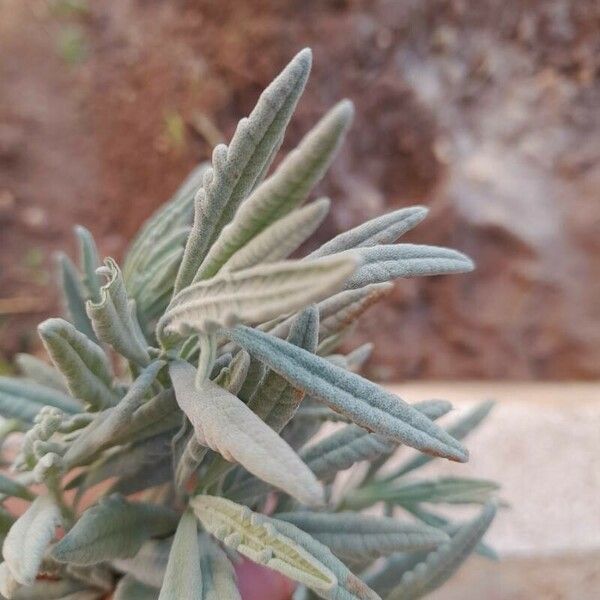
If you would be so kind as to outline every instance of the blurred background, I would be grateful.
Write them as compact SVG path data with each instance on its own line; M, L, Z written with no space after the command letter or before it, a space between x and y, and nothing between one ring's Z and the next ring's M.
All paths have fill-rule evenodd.
M474 256L478 269L470 275L401 281L385 303L366 315L349 345L372 339L377 345L367 375L384 382L425 381L409 386L415 400L430 393L432 381L496 380L504 384L451 387L456 398L498 397L502 405L473 446L488 458L468 468L488 468L513 482L506 495L516 506L531 505L496 534L501 551L530 560L473 570L486 593L466 593L474 585L468 571L455 597L448 589L439 598L600 598L599 550L600 546L600 394L594 381L600 378L600 4L597 0L248 0L235 2L191 0L0 0L0 370L8 369L13 353L38 348L34 325L59 310L51 254L60 247L74 254L73 225L80 222L92 231L103 253L121 259L126 244L146 217L169 197L193 165L209 157L214 144L230 137L238 119L250 111L260 91L302 46L314 49L314 71L283 148L290 149L329 106L344 96L356 103L357 119L339 156L319 191L333 198L333 210L312 246L381 212L418 203L431 208L430 217L407 240L452 246ZM526 491L531 470L541 477L534 504ZM558 502L552 515L538 510L551 490Z

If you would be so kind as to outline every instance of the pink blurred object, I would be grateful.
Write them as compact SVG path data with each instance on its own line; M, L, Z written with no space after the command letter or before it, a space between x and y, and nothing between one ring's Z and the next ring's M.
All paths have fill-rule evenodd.
M289 600L295 588L295 584L284 576L274 571L252 562L248 560L244 560L234 566L238 580L238 586L243 600Z

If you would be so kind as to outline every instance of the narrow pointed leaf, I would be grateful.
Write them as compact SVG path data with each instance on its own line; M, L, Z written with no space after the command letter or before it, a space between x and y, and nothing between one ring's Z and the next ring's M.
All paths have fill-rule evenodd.
M276 513L275 518L289 522L307 533L331 549L334 554L343 559L354 560L371 560L397 552L430 550L449 540L448 535L438 529L414 523L402 522L394 518L363 515L352 512L330 513L300 512L296 513Z
M200 537L200 563L202 583L202 600L219 600L223 599L232 600L242 600L236 584L236 578L232 563L229 560L226 555L216 543L206 535Z
M193 425L197 438L201 443L218 452L227 460L237 462L258 477L285 491L302 502L311 505L323 503L323 491L313 474L286 443L242 402L226 390L207 380L202 389L198 390L194 387L195 370L187 363L179 362L170 364L170 372L179 405Z
M33 583L38 573L43 556L55 533L55 528L62 523L60 510L54 501L50 496L38 496L26 511L13 525L9 531L3 545L2 554L14 579L22 585L29 585Z
M75 226L75 233L79 240L80 244L80 261L82 270L84 274L83 283L87 293L86 297L97 303L100 299L100 291L101 281L99 277L96 273L96 269L100 266L100 262L96 245L92 235L87 229L81 226Z
M258 264L275 262L286 258L314 233L329 212L330 202L326 197L314 202L289 214L268 226L234 254L223 266L223 270L236 271L254 266Z
M326 592L332 591L337 586L337 579L331 570L294 541L276 530L272 519L264 515L252 512L248 507L240 505L226 499L213 496L201 495L191 499L190 506L206 530L228 546L254 561L281 573L314 589Z
M420 205L397 210L373 219L337 236L312 253L309 257L317 257L329 255L351 249L393 243L405 233L417 225L426 217L428 210Z
M0 495L8 497L15 497L30 501L35 498L35 494L28 489L27 487L12 479L0 473Z
M174 298L170 308L158 324L158 332L178 332L183 328L209 332L241 322L253 324L284 314L295 311L340 289L356 268L356 262L350 257L322 259L318 261L284 261L232 273L225 273L210 280L193 284L181 292Z
M304 392L296 388L275 371L269 371L259 386L248 404L249 408L278 433L282 430L285 425L291 420L304 396ZM313 306L306 309L297 317L292 325L287 341L310 352L315 352L317 346L319 326L317 307Z
M190 284L212 245L224 227L232 218L239 205L255 186L273 158L274 150L280 145L283 134L305 85L311 66L311 51L306 49L298 54L275 80L265 89L249 117L240 121L228 147L223 145L218 145L213 153L212 170L205 174L203 187L196 196L194 225L186 246L185 252L175 286L175 294Z
M55 368L44 361L32 355L24 353L20 353L15 356L15 361L19 369L23 376L38 384L55 389L63 393L67 393L68 391L62 376Z
M144 402L152 387L159 372L165 364L163 361L154 361L145 368L130 387L127 393L117 405L98 414L93 420L70 445L64 457L65 463L71 467L82 464L99 451L111 445L132 441L132 434L146 424L151 419L142 419L139 413L152 416L154 406L151 400ZM164 414L161 405L157 411L159 417ZM166 402L168 411L170 406L169 397L167 392ZM163 397L161 392L159 400Z
M463 462L467 460L468 453L460 444L421 413L396 396L356 374L351 373L284 341L244 326L239 326L228 332L229 337L296 386L335 410L347 416L360 426L425 452Z
M389 593L386 600L413 600L424 596L444 583L460 566L480 541L494 519L496 512L496 507L495 503L489 503L483 509L479 516L463 526L450 540L428 555L425 560L403 575L399 584Z
M453 424L446 429L448 433L458 440L462 440L486 418L494 405L494 401L485 401L476 406ZM430 462L431 458L424 455L417 455L397 469L386 475L383 479L387 481L399 477L419 468Z
M112 382L113 377L108 359L103 350L68 322L62 319L52 318L45 321L38 326L38 332L49 355L55 365L64 377L68 388L71 394L85 403L90 410L95 411L115 405L119 400L120 396L113 387Z
M70 259L64 253L59 253L57 258L60 274L64 307L75 327L91 340L97 343L97 339L90 320L87 314L85 305L87 297L82 284L79 273Z
M420 276L427 276L458 273L465 273L473 270L474 266L472 261L465 255L455 250L433 246L410 244L400 244L396 245L379 245L348 251L352 254L357 254L361 260L361 265L347 283L347 287L351 289L401 278Z
M232 255L272 223L283 217L303 202L312 188L320 179L329 165L352 118L353 108L349 101L342 101L328 112L316 126L305 137L296 149L288 154L273 175L258 186L240 206L230 223L225 226L207 254L194 278L197 281L213 277Z
M175 535L171 549L160 593L159 600L202 600L202 581L200 567L200 552L196 519L191 512L185 511L181 517Z
M95 332L99 339L110 345L119 353L140 366L145 366L150 360L147 349L147 344L139 327L135 309L135 303L128 298L121 272L116 263L108 257L105 261L104 273L107 278L107 283L100 288L100 302L88 302L86 306L88 315L91 319Z
M158 536L162 537L174 531L177 525L177 513L165 507L151 504L129 502L118 496L112 496L102 500L96 505L84 512L71 530L53 548L52 557L60 562L67 562L79 565L90 565L117 558L128 558L134 556L145 541L152 537Z
M45 406L53 406L69 414L79 413L83 410L83 406L69 396L55 389L34 383L24 379L0 376L0 414L6 418L16 418L31 423L35 418L41 408Z
M270 521L277 532L292 540L332 571L337 580L337 586L330 590L323 590L311 588L317 595L328 600L380 600L379 596L354 574L323 544L305 532L289 523L271 517Z
M144 543L134 557L126 559L117 559L112 561L112 565L119 571L131 576L139 582L151 587L156 588L156 595L158 598L158 591L162 585L165 572L172 544L172 538L167 539L150 540Z

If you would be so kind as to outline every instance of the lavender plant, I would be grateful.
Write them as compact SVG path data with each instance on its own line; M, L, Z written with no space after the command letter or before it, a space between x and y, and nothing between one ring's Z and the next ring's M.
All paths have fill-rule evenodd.
M37 328L52 364L26 354L17 358L24 377L0 378L0 413L5 417L4 432L25 431L10 477L0 476L1 499L16 497L29 504L20 518L0 509L0 530L3 537L0 590L5 598L92 600L113 593L116 600L206 600L239 598L233 565L244 556L298 582L296 597L339 600L416 599L443 583L472 551L493 554L481 540L495 514L495 484L479 479L414 477L414 471L436 456L464 463L469 455L460 440L484 418L491 406L485 403L446 428L434 422L452 409L448 401L433 400L412 405L356 373L371 353L371 344L345 354L337 349L359 315L389 292L396 278L468 272L473 266L469 258L451 249L394 242L426 217L422 207L400 209L339 235L303 259L287 258L320 226L331 204L326 197L303 204L331 162L353 117L352 103L343 100L328 112L269 176L269 169L309 74L312 53L301 51L260 97L250 116L241 120L229 144L215 147L211 164L197 167L170 201L146 222L131 246L122 269L109 257L102 264L90 232L77 227L81 250L80 269L65 256L59 258L68 319L51 318ZM484 507L470 522L457 522L446 518L438 507L448 504L475 504ZM421 452L402 463L387 464L404 445ZM341 487L339 474L358 464L354 478ZM386 508L386 516L360 512L380 503ZM328 434L312 439L325 423L334 423ZM83 496L95 498L90 508L80 509Z

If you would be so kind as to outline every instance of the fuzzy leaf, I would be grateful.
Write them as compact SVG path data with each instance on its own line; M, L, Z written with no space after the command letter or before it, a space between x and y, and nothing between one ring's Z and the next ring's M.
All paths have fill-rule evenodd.
M79 274L75 266L69 258L64 253L59 253L57 258L60 274L64 306L71 320L77 329L85 335L92 341L97 342L96 336L93 330L91 322L87 314L85 305L87 296L83 289Z
M337 580L337 586L329 590L324 590L312 588L319 596L328 600L380 600L379 596L362 581L351 572L327 547L307 533L287 522L272 518L270 522L278 533L292 540L317 560L331 570Z
M329 255L351 249L393 243L405 233L416 226L426 217L428 210L420 205L397 210L373 219L337 236L309 255L311 258Z
M43 556L55 533L56 527L62 524L61 511L50 496L38 496L26 511L13 525L9 531L3 545L2 553L10 572L16 581L23 585L31 585L36 578Z
M131 576L126 576L121 579L116 589L113 600L158 600L159 596L159 590L157 589L139 582Z
M205 381L203 388L197 391L194 386L195 370L186 362L172 362L169 369L179 405L193 425L198 441L221 454L226 460L238 462L256 476L285 491L305 504L320 504L323 500L323 490L312 473L289 446L239 399L209 380Z
M55 365L64 377L70 392L73 396L83 401L92 412L115 405L119 400L119 396L112 384L112 373L108 359L103 350L68 322L57 318L52 318L45 321L38 326L38 332L49 355Z
M0 495L7 497L15 497L30 501L36 497L34 493L30 491L27 487L12 479L0 473Z
M112 259L107 258L101 272L107 277L107 283L100 288L100 301L96 303L88 301L86 305L88 315L91 319L95 331L99 339L110 345L120 354L140 366L145 366L150 360L147 349L147 345L136 318L135 302L128 298L121 272L116 263Z
M285 425L291 420L304 396L304 392L297 389L279 374L273 371L269 371L254 394L248 404L249 408L278 433L282 430ZM303 311L295 320L291 328L287 341L310 352L315 352L317 347L319 326L318 313L315 306L311 306Z
M456 571L480 541L494 519L496 512L496 507L495 503L489 503L483 509L480 515L462 527L450 540L428 555L424 561L403 575L399 584L391 591L385 600L411 600L420 598L441 585Z
M272 160L274 152L281 142L283 134L307 80L311 64L311 51L306 49L297 54L283 71L263 92L249 117L240 121L228 147L221 144L214 149L212 167L205 175L203 186L196 195L194 224L186 246L183 260L176 280L175 293L179 292L191 283L211 247L226 224L230 222L239 205L249 194Z
M393 284L386 282L373 284L354 290L346 290L320 302L318 306L320 318L320 339L322 340L332 335L338 334L354 322L371 306L390 293L393 288Z
M109 446L132 440L132 434L150 421L149 417L153 417L153 400L144 402L159 372L165 364L163 361L154 361L145 368L130 387L127 393L117 405L98 414L95 418L79 435L70 445L64 457L65 463L71 467L82 464L101 450ZM170 405L170 399L167 392L167 411ZM163 410L157 410L158 416L163 416ZM140 413L144 414L145 419L141 418ZM157 398L163 398L162 392Z
M371 284L385 282L400 278L470 272L474 267L473 262L465 255L455 250L433 246L409 244L399 244L397 245L380 245L356 249L346 252L359 256L361 260L361 265L347 283L347 287L351 289L365 286Z
M15 356L15 361L20 371L24 377L34 382L44 386L52 388L63 393L69 393L61 375L55 368L44 361L32 355L24 353L20 353Z
M206 535L200 537L200 564L202 580L202 600L219 600L223 599L232 600L242 600L236 584L236 578L233 566L225 554L217 544Z
M144 223L130 246L124 265L123 273L128 289L134 296L135 279L143 274L148 265L152 264L161 253L157 251L157 245L163 245L161 251L165 250L164 240L170 236L175 231L179 231L192 224L194 208L194 197L196 192L201 185L205 173L210 165L205 162L194 168L169 201L162 206ZM175 242L171 237L171 243Z
M485 401L476 406L453 424L446 429L448 433L458 440L462 440L486 418L494 405L494 401ZM424 455L416 455L399 468L388 474L382 479L386 481L391 480L406 474L423 466L430 462L431 458Z
M191 512L185 511L180 519L171 548L162 586L160 591L159 600L202 600L202 580L200 568L200 552L196 519Z
M95 242L90 232L85 228L81 226L76 226L74 230L80 242L80 261L82 270L84 274L83 281L84 286L87 292L86 298L95 302L99 302L101 281L95 270L100 266L100 262Z
M84 408L69 396L54 389L31 382L24 379L0 376L0 414L6 418L16 418L31 423L35 418L41 408L45 406L52 406L70 414L79 413Z
M223 270L230 271L236 271L254 266L261 263L275 262L286 258L314 233L329 212L330 202L328 198L322 198L312 203L294 211L271 224L236 252L232 256L223 266Z
M407 482L398 484L393 482L378 482L350 492L345 501L345 506L353 510L360 510L377 502L383 501L405 506L409 506L423 502L432 503L459 504L479 503L484 504L499 487L496 483L486 480L451 477L445 477L436 479L412 482Z
M112 561L112 565L119 571L131 576L139 582L151 587L157 588L156 595L158 598L158 591L162 585L165 572L172 544L172 538L167 539L151 540L144 543L134 557L127 559L117 559Z
M230 338L297 387L305 391L331 408L349 417L358 425L425 452L463 462L467 460L468 453L459 443L418 411L393 394L365 379L332 364L302 349L264 333L244 326L239 326L228 332Z
M90 565L117 558L128 558L134 556L145 541L152 537L166 535L174 531L177 525L177 513L163 506L141 503L131 503L116 495L101 500L98 504L85 511L69 532L52 548L52 557L60 562L67 562L79 565Z
M343 101L330 110L313 129L304 138L296 149L288 154L274 174L255 189L246 200L242 203L229 224L225 226L205 257L194 278L194 282L213 277L234 253L241 248L272 223L283 217L303 202L312 188L320 179L331 162L353 115L353 107L349 101Z
M219 328L230 327L239 322L258 323L286 313L292 312L321 299L339 289L355 270L357 263L350 257L313 261L287 261L254 267L246 270L223 274L210 280L193 284L178 294L173 300L170 308L160 321L158 327L159 337L163 330L167 332L177 332L191 328L207 333Z
M414 523L406 523L390 517L378 517L351 512L331 513L297 512L276 514L275 518L289 522L310 535L331 549L334 554L343 559L354 560L373 560L381 556L386 556L395 552L406 551L430 550L448 540L448 536L438 529Z
M206 530L227 545L255 562L264 565L314 589L326 592L333 590L337 584L337 579L330 569L288 537L277 532L272 519L264 515L252 512L248 507L240 505L226 499L213 496L201 495L190 499L190 506Z

